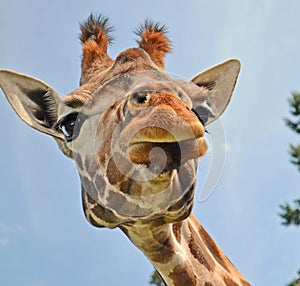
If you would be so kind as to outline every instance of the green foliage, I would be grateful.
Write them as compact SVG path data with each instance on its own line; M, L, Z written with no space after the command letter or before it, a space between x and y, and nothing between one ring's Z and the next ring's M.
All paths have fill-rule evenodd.
M285 122L287 126L298 134L300 134L300 93L296 92L292 92L292 97L288 99L290 107L290 113L293 117L293 120L286 118L285 117ZM296 146L297 145L294 145L290 144L290 148L289 153L291 156L291 162L297 166L299 171L300 171L300 144Z
M290 149L289 153L291 156L291 163L296 164L294 165L298 166L298 170L300 173L300 145L296 146L295 146L291 144L290 145Z
M286 124L294 131L298 134L300 134L300 93L296 92L292 92L292 96L288 100L290 107L290 113L293 117L293 120L285 118ZM289 225L293 224L296 225L300 225L300 199L294 201L295 207L291 207L288 203L280 205L282 211L279 215L283 220L282 225ZM298 168L300 173L300 144L297 146L290 144L290 148L289 153L291 157L291 163L295 164Z
M298 277L288 284L285 286L299 286L300 284L300 269L298 272Z
M295 120L291 120L286 118L285 121L288 126L297 133L300 134L300 93L296 92L292 92L292 97L288 99L290 107L290 111L291 115L295 117Z
M300 199L296 199L294 202L294 207L287 203L280 206L282 212L278 215L283 219L282 224L287 226L293 224L297 226L300 225ZM292 92L292 96L288 99L290 107L290 113L293 117L293 120L289 119L285 119L286 124L294 131L300 135L300 93L296 92ZM291 162L297 166L300 172L300 144L297 146L290 144L290 148L289 153L291 157Z
M294 204L295 206L294 208L289 205L291 204L285 203L287 204L280 205L280 207L282 211L283 212L279 214L282 219L283 219L282 224L287 226L293 224L297 226L300 225L300 199L296 200L294 200Z
M161 278L159 274L156 270L154 270L151 276L151 279L149 283L152 285L161 286L165 286L165 284Z
M278 215L283 219L282 224L286 226L294 224L294 225L299 226L300 224L300 199L296 199L294 202L294 207L287 203L280 205L282 212ZM285 122L287 125L289 127L298 134L300 134L300 93L296 92L292 92L292 97L288 99L290 107L290 113L293 117L293 120L285 118ZM295 164L298 168L299 173L300 171L300 144L297 146L290 144L290 148L289 153L291 156L291 163ZM300 286L300 269L298 272L298 277L288 284L286 286Z

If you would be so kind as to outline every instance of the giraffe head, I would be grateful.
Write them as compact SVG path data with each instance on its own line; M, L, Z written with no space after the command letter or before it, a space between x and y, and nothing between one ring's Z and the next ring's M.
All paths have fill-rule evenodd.
M95 226L114 227L137 222L160 221L164 223L181 221L189 215L192 209L197 163L198 158L205 154L207 147L204 137L206 125L218 118L223 112L231 97L240 68L239 60L232 59L197 75L190 82L171 77L164 72L164 56L172 49L164 27L148 21L136 32L139 36L138 47L125 50L113 60L107 55L107 48L112 39L110 33L112 29L105 18L91 16L81 27L81 41L83 46L81 86L61 99L54 90L44 82L28 76L6 70L0 71L0 85L17 114L30 126L53 137L65 155L74 159L81 179L84 209L87 219Z

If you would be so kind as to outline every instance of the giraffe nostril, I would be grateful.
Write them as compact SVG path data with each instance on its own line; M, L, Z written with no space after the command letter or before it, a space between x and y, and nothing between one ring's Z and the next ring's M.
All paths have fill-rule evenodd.
M149 93L148 92L140 91L141 92L136 92L132 94L132 98L135 104L138 105L142 105L146 103L147 103L149 97Z

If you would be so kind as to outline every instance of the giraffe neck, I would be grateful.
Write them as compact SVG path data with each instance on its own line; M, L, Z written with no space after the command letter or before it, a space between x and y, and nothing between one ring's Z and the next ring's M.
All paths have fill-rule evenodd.
M181 222L172 224L163 224L159 225L156 221L153 225L146 224L122 227L122 229L130 239L148 258L163 278L168 286L180 286L184 285L195 286L230 285L235 286L250 285L229 260L208 234L196 218L191 214L188 218Z

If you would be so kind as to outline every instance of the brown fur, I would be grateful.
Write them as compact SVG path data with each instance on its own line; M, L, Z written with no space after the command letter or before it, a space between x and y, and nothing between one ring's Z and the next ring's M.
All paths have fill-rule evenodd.
M231 266L231 263L223 254L219 248L210 236L202 226L200 226L199 231L200 234L201 232L201 236L207 248L212 254L215 259L222 267L228 271L229 271L228 266L228 262Z
M84 84L80 87L64 97L62 100L63 103L67 105L75 108L84 104L88 105L92 105L95 98L94 95L95 91L104 84L116 76L125 73L143 71L157 69L157 68L151 60L148 54L144 50L136 48L131 48L119 54L115 61L110 67L104 70L94 69L92 68L93 74L89 74L87 78L88 80L83 82ZM86 74L86 70L82 73ZM126 84L125 80L123 84ZM89 69L87 72L89 73ZM121 86L118 88L122 88Z
M245 280L246 279L241 278L240 280L242 285L245 286L251 286L250 283Z
M166 237L160 238L159 243L161 244L157 245L156 251L156 255L154 256L153 257L153 261L156 262L162 263L166 263L170 261L174 254L174 246L172 241L169 236L168 238L166 235Z
M82 200L84 212L87 219L93 226L98 227L102 227L104 226L100 224L94 220L92 216L88 213L87 214L87 210L90 210L96 217L100 217L105 219L106 221L114 224L117 218L116 218L113 213L97 203L92 198L84 189L82 186ZM92 205L93 207L90 206Z
M110 159L107 166L107 176L110 183L110 184L115 185L122 180L123 180L124 175L120 172L119 168L116 166L115 161L121 160L125 160L117 153L113 156L115 157L110 158Z
M173 224L173 232L176 239L179 244L181 243L181 230L182 222L178 222L180 223Z
M240 286L236 283L231 279L227 277L224 277L224 281L226 285L227 286Z
M96 17L92 15L81 26L81 34L80 39L82 43L83 52L82 59L82 67L81 84L86 83L95 73L103 70L109 67L114 61L109 57L107 53L108 44L112 41L112 37L108 34L113 30L108 24L108 19L102 16Z
M197 236L193 234L193 229L190 225L191 236L190 234L189 245L189 247L193 256L202 264L206 267L209 272L210 270L210 272L214 270L214 264L215 264L210 255L205 248L201 247L201 242Z
M96 17L92 15L81 25L81 34L80 39L82 43L82 65L81 63L82 70L80 84L82 85L88 82L94 75L107 69L113 65L114 61L108 56L107 51L109 45L113 40L110 33L113 29L108 23L108 19L102 16ZM155 24L150 21L146 21L145 25L141 26L136 32L141 38L138 42L140 48L147 52L154 64L156 64L159 69L164 70L164 56L171 51L171 43L166 34L166 29L163 25ZM129 53L117 58L115 62L123 63L130 60L129 59L137 56ZM134 53L133 49L130 53Z
M158 220L148 225L137 225L132 228L128 229L127 234L133 241L151 260L159 272L162 264L169 264L164 267L169 267L170 271L160 272L166 281L167 285L180 286L184 285L203 286L222 286L251 285L246 283L243 277L236 269L231 267L225 268L215 261L220 257L225 256L214 242L208 251L203 240L207 239L206 234L202 231L198 232L201 225L192 214L186 219L179 223L173 224L171 229L167 226L163 224L157 224ZM133 239L132 232L136 233ZM217 251L212 251L212 248L216 248ZM135 240L138 233L139 239Z
M186 266L177 265L173 270L169 276L173 281L174 285L175 286L192 285L196 285L197 283L197 278L195 274L191 271L191 269L186 268Z
M165 27L159 24L155 24L151 21L147 20L144 26L141 26L139 30L136 33L142 38L138 42L140 48L144 49L150 56L152 60L161 70L165 70L164 62L164 58L167 52L168 54L172 50L170 41L166 35L167 31Z

